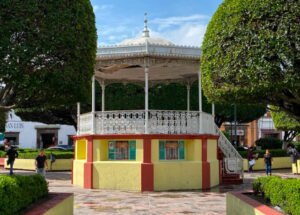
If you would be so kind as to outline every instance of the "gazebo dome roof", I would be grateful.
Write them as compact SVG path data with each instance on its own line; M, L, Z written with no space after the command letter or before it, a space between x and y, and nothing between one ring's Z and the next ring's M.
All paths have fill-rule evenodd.
M152 84L163 82L163 83L180 82L191 82L198 78L200 59L201 52L200 47L179 46L163 38L150 37L150 33L148 29L146 15L145 13L144 28L143 33L140 37L132 39L127 39L117 45L99 47L97 50L97 54L95 70L95 77L99 82L114 83L127 83L129 82L145 84L145 68L148 67L149 77L149 82L154 83Z
M167 40L162 38L150 37L141 36L141 37L131 39L127 39L121 42L119 45L125 46L132 45L139 45L149 43L147 44L154 45L162 45L164 46L173 45L175 44Z

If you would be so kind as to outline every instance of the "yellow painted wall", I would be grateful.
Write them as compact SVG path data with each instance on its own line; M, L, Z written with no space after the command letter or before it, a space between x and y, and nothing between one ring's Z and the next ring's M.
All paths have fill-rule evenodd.
M131 161L104 161L100 162L94 162L93 167L93 188L107 189L130 190L137 191L141 191L141 162Z
M213 187L219 185L219 161L217 160L213 161L210 161L210 186Z
M75 159L78 160L86 160L87 148L87 140L85 139L79 139L81 140L77 140L76 143L75 147L76 147L75 151L76 151Z
M44 215L73 215L74 195L73 197L73 195L65 199L54 207L47 211Z
M275 157L273 158L272 169L290 168L291 168L292 163L291 165L290 157ZM253 170L265 170L264 158L259 158L256 162L254 166ZM248 171L248 160L246 159L244 159L243 162L244 171Z
M74 159L56 159L52 166L52 169L50 169L50 162L48 159L48 170L54 171L61 170L71 170L72 166L72 160ZM20 158L16 159L14 165L14 169L33 170L35 170L35 159L18 159ZM9 167L6 163L6 158L5 160L5 168L9 168Z
M191 161L162 161L160 162L154 162L154 190L157 191L167 190L190 189L202 189L202 162L196 161L195 162Z
M74 160L73 167L73 184L77 186L79 186L83 188L84 186L84 166L85 160Z
M202 189L202 141L197 139L195 140L185 140L185 160L159 160L159 140L152 140L152 161L154 164L154 190L158 191L163 190L190 189ZM211 186L215 186L219 184L219 164L217 158L217 140L208 140L208 161L210 164Z
M300 160L298 160L297 163L298 173L300 173Z
M292 173L296 173L297 174L298 173L298 169L296 163L292 163Z
M108 161L108 142L114 140L94 140L93 143L93 161ZM143 141L142 139L138 139L137 141L136 139L136 161L142 161L143 159ZM125 141L129 141L129 139L124 139ZM130 140L132 140L131 138Z
M229 215L268 215L266 214L261 212L254 208L250 205L247 203L236 197L230 193L227 193L226 196L226 214Z
M193 161L202 161L202 144L201 140L185 140L185 151L186 159L184 160Z
M142 163L143 159L143 140L138 139L137 141L136 139L136 161L141 161Z
M158 162L159 160L159 140L155 139L151 140L151 158L152 162Z
M219 185L219 162L217 159L217 140L213 140L208 139L207 142L207 159L210 164L210 185L211 187Z
M20 169L29 170L33 170L37 169L35 167L35 159L16 159L14 163L14 169ZM7 159L5 159L5 163L4 166L5 168L9 168L9 165L7 165ZM49 164L49 160L48 163L49 167L50 166Z
M207 160L209 161L213 161L217 160L217 140L209 140L208 138L207 143Z
M72 163L73 159L56 159L54 163L53 162L52 166L51 170L53 171L60 170L71 170L72 168ZM49 169L50 170L51 163L48 159L48 163Z

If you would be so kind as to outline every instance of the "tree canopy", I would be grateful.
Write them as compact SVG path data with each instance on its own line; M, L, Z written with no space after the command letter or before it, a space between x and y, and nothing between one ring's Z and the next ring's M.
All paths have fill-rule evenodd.
M278 110L280 109L272 105L271 109L272 109L271 113L272 119L274 123L276 129L283 130L284 132L284 141L287 142L291 142L299 133L300 135L300 122L291 117L286 113Z
M8 109L12 107L32 110L32 108L42 108L39 110L51 109L62 106L67 107L74 104L78 101L83 102L90 98L90 92L91 78L93 74L96 54L97 39L94 14L91 4L89 0L77 0L75 1L63 0L58 1L54 0L45 1L29 0L17 0L13 1L7 0L2 0L0 3L0 71L0 109Z
M204 93L210 101L214 101L234 103L251 103L272 104L294 116L296 120L300 121L300 27L299 23L300 17L300 7L299 0L225 0L220 6L212 18L207 28L202 47L201 68L203 75L203 81Z

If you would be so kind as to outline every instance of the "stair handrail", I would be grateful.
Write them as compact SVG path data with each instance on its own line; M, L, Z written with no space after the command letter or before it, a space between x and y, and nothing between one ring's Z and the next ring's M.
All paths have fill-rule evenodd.
M216 131L216 133L219 137L218 141L218 145L225 157L224 161L225 163L224 164L226 171L227 174L234 174L239 173L242 178L243 178L243 159L242 157L232 144L218 127L219 126L215 125ZM236 166L232 169L229 169L228 166L230 162L232 164Z

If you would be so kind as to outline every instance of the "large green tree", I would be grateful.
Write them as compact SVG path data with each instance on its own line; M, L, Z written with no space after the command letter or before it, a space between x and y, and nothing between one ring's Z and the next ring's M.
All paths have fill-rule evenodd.
M95 18L91 4L89 0L78 0L74 1L66 0L49 0L45 1L35 0L0 0L0 87L0 109L5 110L14 107L30 112L34 109L40 109L36 112L41 112L49 110L63 110L79 101L84 102L90 98L90 91L91 77L94 71L97 38L95 24Z
M300 122L297 121L284 112L281 111L280 112L278 107L272 106L271 109L272 110L271 113L272 119L274 123L276 129L283 130L284 132L284 137L283 139L285 144L291 142L296 136L300 134Z
M203 82L205 95L212 101L235 103L251 103L272 104L294 116L296 120L300 121L300 6L299 0L225 0L220 6L212 18L207 28L202 48L201 68L203 75Z

